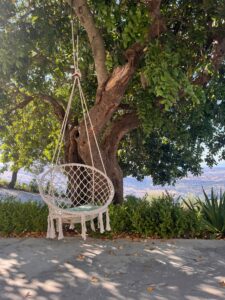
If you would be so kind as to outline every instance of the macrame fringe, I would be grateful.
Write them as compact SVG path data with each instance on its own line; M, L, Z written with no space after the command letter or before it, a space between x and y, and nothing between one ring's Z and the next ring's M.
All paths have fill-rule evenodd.
M106 213L106 231L111 231L110 220L109 216L109 212L107 208Z
M59 222L57 218L56 221L56 232L59 233Z
M104 233L105 229L104 231L103 217L103 213L99 213L98 220L99 218L100 232L100 233Z
M54 217L50 216L49 214L47 221L48 222L47 231L46 237L52 239L56 238L56 232L58 232L58 240L60 240L64 238L63 231L63 221L61 217L56 218L54 222ZM98 228L100 229L100 233L104 233L106 231L104 230L109 231L111 230L109 214L109 210L108 209L105 211L106 215L106 225L104 229L103 214L104 213L100 212L97 219L98 223ZM86 226L86 220L85 216L81 216L81 226L82 230L81 235L84 240L86 240L87 227ZM94 218L90 220L91 229L92 231L96 231L94 220ZM70 227L69 227L72 231L75 227L74 224L74 220L70 220Z
M81 221L82 231L81 235L84 240L86 240L86 231L87 231L86 227L86 223L85 216L81 216Z
M95 232L96 231L95 228L94 219L91 219L90 223L91 225L91 230Z
M72 230L76 229L75 228L73 221L72 219L70 222L70 224L69 229Z
M55 228L54 221L53 217L50 216L50 233L49 237L52 239L54 239L56 236Z
M99 230L100 226L99 217L97 223L97 227Z
M62 219L63 218L59 218L58 221L59 231L58 236L58 240L60 240L64 238L63 232Z
M48 216L47 223L48 221L47 233L46 238L50 238L51 224L50 220L50 216Z

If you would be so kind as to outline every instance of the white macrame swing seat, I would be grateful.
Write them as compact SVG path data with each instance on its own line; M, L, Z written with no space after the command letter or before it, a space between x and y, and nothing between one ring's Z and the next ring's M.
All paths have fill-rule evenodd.
M88 110L86 100L83 93L80 81L81 75L78 66L78 36L77 39L77 48L75 52L75 46L73 24L72 20L72 31L73 53L75 73L73 75L74 80L60 134L58 143L53 156L52 165L49 169L42 174L39 180L39 190L43 200L48 205L49 211L48 219L47 238L55 239L58 232L58 239L63 239L63 223L70 224L70 229L74 229L75 223L80 223L82 232L81 235L85 241L87 231L86 222L90 220L91 229L95 232L95 218L101 233L105 230L110 231L110 224L108 208L114 196L114 187L107 175L99 146ZM60 154L63 143L66 128L72 101L74 96L75 87L77 87L79 92L82 108L83 116L88 144L90 153L91 165L77 164L79 163L60 164ZM94 162L90 140L89 131L93 134L93 139L98 152L103 172L94 166ZM105 223L103 216L105 213Z

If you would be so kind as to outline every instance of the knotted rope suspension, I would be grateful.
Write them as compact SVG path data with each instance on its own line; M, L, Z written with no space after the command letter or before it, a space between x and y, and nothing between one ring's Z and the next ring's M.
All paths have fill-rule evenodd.
M92 230L95 230L94 221L97 217L100 230L100 232L104 232L103 212L106 214L106 230L110 230L108 207L112 200L114 195L114 188L112 183L106 174L106 170L94 128L88 108L86 99L83 92L81 84L81 73L79 69L79 39L78 34L75 44L74 31L73 19L71 25L73 53L73 65L74 71L72 75L73 81L72 87L61 128L59 136L52 160L52 166L40 177L39 186L40 193L43 199L47 203L49 210L47 238L53 238L56 236L55 231L54 219L56 222L56 230L58 230L58 239L63 238L62 223L69 223L72 229L75 223L81 223L82 233L82 237L86 239L86 222L90 220ZM91 166L77 163L60 164L60 155L64 140L69 118L72 102L74 98L76 88L78 89L82 110L83 120L90 156ZM95 160L93 156L90 133L93 135L92 140L96 147L100 160L102 166L103 172L95 167Z
M74 32L74 23L72 19L71 24L72 41L73 53L73 64L74 72L72 75L73 79L73 83L67 106L62 124L58 141L53 156L52 161L52 165L59 164L60 155L65 135L66 127L68 126L68 122L69 114L71 109L72 101L74 97L75 88L78 87L79 95L81 102L82 111L85 128L87 139L90 156L91 162L91 166L95 167L90 138L88 127L88 122L89 122L91 130L101 163L104 172L106 175L106 170L99 145L97 139L92 121L90 115L88 108L86 99L83 92L81 84L81 73L79 67L79 37L77 34L77 39L75 43Z

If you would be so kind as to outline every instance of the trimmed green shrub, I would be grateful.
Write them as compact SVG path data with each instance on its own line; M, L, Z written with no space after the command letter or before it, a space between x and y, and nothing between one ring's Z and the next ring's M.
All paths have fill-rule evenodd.
M124 203L121 205L110 205L110 216L111 220L112 234L136 234L142 236L147 236L160 238L199 237L203 236L203 232L200 225L201 223L200 216L196 211L183 206L179 201L175 201L171 195L167 194L157 198L154 198L149 201L131 196L126 197ZM30 232L44 232L47 228L47 221L48 211L47 206L40 203L31 201L23 203L15 199L12 198L4 200L0 200L0 234L7 236L14 234L20 234Z
M15 189L20 190L26 191L29 192L38 193L39 191L37 181L34 177L30 182L29 184L23 183L19 184L21 183L16 183L15 188Z
M114 233L122 233L122 232L139 234L145 236L151 236L163 238L182 237L200 237L203 233L200 224L199 215L194 211L183 207L179 201L175 201L171 195L165 194L158 198L154 198L150 201L143 200L133 197L128 197L122 205L118 206L111 206L110 209L111 226Z
M34 177L30 182L28 186L31 192L38 193L39 191L39 190L37 181Z
M47 227L47 221L48 211L47 206L37 202L31 201L26 202L22 203L14 198L9 198L5 199L0 199L0 234L7 236L13 233L18 234L29 232L42 232L46 231Z

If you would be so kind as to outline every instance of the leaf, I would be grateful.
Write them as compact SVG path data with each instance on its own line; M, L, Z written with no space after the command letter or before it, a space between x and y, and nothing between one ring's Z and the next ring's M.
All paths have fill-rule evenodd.
M147 288L148 293L152 293L154 291L155 287L150 286L148 287Z
M31 297L31 293L29 292L27 292L25 296L25 298Z
M78 255L76 258L76 260L81 261L83 261L85 258L86 257L82 254Z
M91 282L94 283L98 283L99 282L99 278L98 278L94 276L91 277Z
M220 283L219 281L219 284L221 287L225 287L225 281L221 281Z

